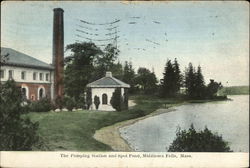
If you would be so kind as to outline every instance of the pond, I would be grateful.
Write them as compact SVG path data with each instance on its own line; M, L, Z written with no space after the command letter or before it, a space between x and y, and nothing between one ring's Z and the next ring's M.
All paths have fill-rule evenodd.
M129 145L136 151L155 152L166 152L168 148L175 138L176 134L177 127L180 127L182 129L188 129L193 122L194 128L199 130L204 129L206 125L212 132L216 132L220 135L222 135L223 139L229 142L230 148L235 152L249 152L249 95L238 95L236 96L229 96L233 101L221 101L205 103L196 103L184 105L174 108L177 110L170 112L161 114L141 120L132 125L127 126L120 129L121 136L128 141Z

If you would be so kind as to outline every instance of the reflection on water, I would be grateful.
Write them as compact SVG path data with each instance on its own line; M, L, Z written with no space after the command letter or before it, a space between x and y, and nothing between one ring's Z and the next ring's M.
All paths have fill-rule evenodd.
M249 146L249 95L241 95L239 96L229 96L234 101L225 101L184 105L179 107L176 107L176 111L171 112L162 114L139 121L132 125L124 127L120 129L121 135L123 138L127 140L131 147L137 151L152 151L156 152L158 151L167 152L166 147L168 147L176 137L176 130L178 126L182 129L188 129L193 122L195 129L202 130L206 125L212 132L216 132L223 137L224 140L228 141L231 149L236 152L248 152Z

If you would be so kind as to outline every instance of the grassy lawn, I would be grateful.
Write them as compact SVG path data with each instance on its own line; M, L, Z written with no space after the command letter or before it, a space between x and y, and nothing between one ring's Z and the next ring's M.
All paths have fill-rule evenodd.
M95 131L103 127L111 125L118 122L139 117L146 115L154 111L162 105L162 103L166 103L168 108L178 102L170 100L161 100L156 98L145 96L134 96L130 98L132 98L138 104L129 110L118 112L90 111L87 110L71 112L45 112L35 113L35 112L27 114L31 119L33 121L39 121L39 128L38 132L47 148L37 149L40 150L59 150L82 151L109 151L112 149L110 147L104 144L97 141L93 138Z
M156 97L149 96L139 95L135 96L131 96L130 99L133 99L137 105L133 107L134 108L129 110L118 112L92 111L85 110L81 111L69 112L45 112L35 113L35 112L26 114L26 116L30 117L32 121L39 121L39 128L38 132L44 143L42 143L46 146L35 150L45 150L56 151L60 150L81 151L108 151L112 150L109 146L97 141L93 137L95 131L103 127L107 126L112 125L118 122L143 116L148 114L154 111L160 107L168 108L184 102L184 100L172 99L160 99Z

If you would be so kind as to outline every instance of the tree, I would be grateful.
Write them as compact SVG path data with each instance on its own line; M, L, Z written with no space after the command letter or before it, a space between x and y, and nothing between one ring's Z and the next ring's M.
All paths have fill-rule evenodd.
M110 70L112 72L112 76L113 76L118 79L122 80L123 76L123 68L122 64L118 61L118 62L111 65Z
M176 138L172 143L168 149L168 152L229 152L231 151L229 145L228 147L228 142L224 141L221 136L218 135L213 133L212 133L206 126L204 130L200 131L196 131L193 125L193 123L189 129L190 130L182 130L178 129L176 134Z
M89 109L92 103L92 93L90 88L87 88L87 99L86 97L87 101L86 99L87 106L87 109Z
M173 66L174 72L174 82L173 80L174 86L174 93L175 95L179 92L182 85L182 78L183 78L181 74L180 67L179 69L179 64L176 58L175 58Z
M64 96L65 108L66 106L67 110L72 111L75 106L76 108L76 103L74 99L75 98L65 97Z
M128 108L128 95L129 89L125 88L124 87L123 101L123 105L125 110L129 109Z
M123 74L122 81L129 84L130 86L129 92L132 93L134 93L136 89L135 88L135 72L132 66L132 63L130 62L125 61L125 64L123 70Z
M185 72L185 81L186 93L189 98L193 98L197 97L195 95L195 81L196 79L195 70L192 64L193 63L189 63L189 65Z
M201 69L200 65L199 65L196 73L195 74L195 98L201 99L205 98L205 84L203 75Z
M144 68L140 67L137 72L137 75L135 79L135 83L140 86L140 90L144 93L147 94L151 94L155 92L157 88L157 79L154 73L155 72L149 72L151 71L146 68Z
M172 97L173 95L173 83L172 83L174 79L174 69L172 65L171 60L167 60L166 66L165 66L163 75L162 86L161 92L163 97Z
M163 75L163 79L161 85L161 96L164 97L175 97L179 91L181 86L182 80L181 73L179 67L179 65L177 59L175 59L173 64L172 65L171 60L167 60L166 66L165 66Z
M116 108L116 111L120 111L124 108L122 107L123 105L123 99L121 93L121 88L116 88L112 95L110 102L110 103L115 110Z
M97 110L98 110L100 103L100 98L97 96L95 96L94 99L94 103Z
M210 79L210 83L208 85L206 89L206 94L208 98L214 98L216 95L217 92L219 92L217 91L223 87L221 83L216 82L212 79Z
M82 43L77 43L71 44L66 46L66 50L70 50L72 54L69 56L65 58L65 66L66 64L65 73L65 78L64 82L65 86L65 91L66 95L73 98L77 101L80 99L81 95L83 95L85 91L86 85L91 81L93 70L94 72L94 63L103 52L93 43L90 43L84 42Z
M104 49L104 51L99 55L98 56L95 61L95 69L94 74L92 79L93 81L98 79L104 76L106 71L110 71L114 73L115 76L117 71L116 71L119 66L119 61L116 65L115 61L117 60L118 55L120 51L114 46L112 44L108 44Z
M32 150L32 148L39 140L37 133L38 126L39 126L38 122L32 123L28 117L22 117L21 115L28 112L26 107L22 103L21 93L20 88L16 87L16 83L12 80L8 80L4 85L0 85L0 140L1 138L0 145L0 150L3 151L14 150L12 151L23 150Z

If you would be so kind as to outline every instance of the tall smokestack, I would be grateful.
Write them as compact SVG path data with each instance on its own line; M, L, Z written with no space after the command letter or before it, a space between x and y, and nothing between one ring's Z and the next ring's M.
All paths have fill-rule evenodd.
M55 80L54 87L54 98L61 97L63 97L64 88L63 85L63 80L64 60L64 32L63 13L63 9L59 8L54 8L53 33L53 64L55 69L54 72L54 82Z

